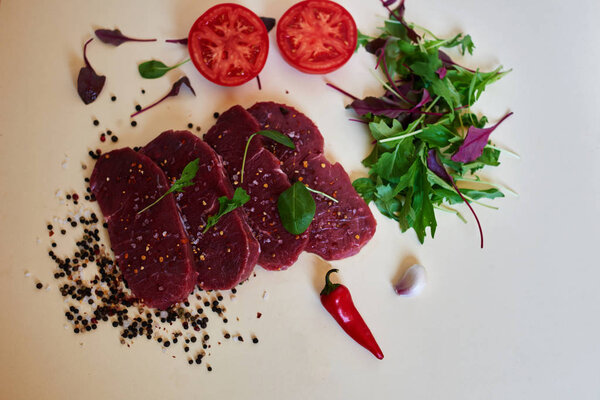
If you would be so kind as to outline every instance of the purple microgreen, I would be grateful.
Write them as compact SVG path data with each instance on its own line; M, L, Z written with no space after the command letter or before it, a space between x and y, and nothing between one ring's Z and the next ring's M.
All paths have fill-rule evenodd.
M451 67L456 66L473 73L477 72L473 70L462 66L453 61L446 53L440 50L438 50L438 58L441 60L445 67ZM442 79L444 78L439 78Z
M366 124L368 125L369 123L370 122L358 119L350 118L349 121L357 122L361 123Z
M385 45L386 41L386 39L380 38L376 38L376 39L369 41L365 46L365 50L369 53L376 55L381 48Z
M384 7L388 7L394 4L397 0L382 0L382 5L383 3Z
M258 86L258 90L262 90L261 80L260 79L259 75L257 75L256 78Z
M326 85L349 97L355 100L359 100L358 97L355 96L334 85L330 83L326 83Z
M270 32L274 27L276 23L276 21L274 18L268 17L260 17L267 30L267 32Z
M439 79L444 79L445 75L446 77L447 69L443 66L436 70L436 74L438 75Z
M429 93L426 89L423 89L423 91L421 99L410 111L412 112L416 111L427 103L431 101L432 99Z
M436 150L432 149L428 151L427 164L428 168L440 178L451 185L468 207L474 216L477 223L480 235L480 245L483 249L484 241L483 234L481 225L477 215L467 199L463 196L459 189L452 178L448 173L441 162L439 161Z
M195 97L195 92L191 85L189 79L185 76L175 82L172 87L170 91L163 97L154 103L134 113L129 117L133 118L141 113L150 109L157 105L169 97L173 97L178 95L182 85L184 85L189 88L192 93Z
M80 69L77 81L77 90L80 97L85 104L89 104L96 100L96 99L102 90L106 80L105 76L98 75L92 67L87 58L87 46L94 38L90 38L84 45L83 55L85 64L85 66Z
M470 126L468 129L467 134L463 142L455 153L451 158L452 161L464 163L472 162L481 156L484 148L485 147L492 132L508 117L514 113L510 112L494 125L486 128L478 128L474 126Z
M184 38L180 39L169 39L165 40L165 42L170 43L180 44L185 45L187 46L188 42L188 38Z
M153 42L158 39L143 39L131 38L124 35L122 33L119 29L112 30L104 29L96 29L95 33L99 40L105 43L113 45L118 46L125 42L131 42L129 41L140 42Z

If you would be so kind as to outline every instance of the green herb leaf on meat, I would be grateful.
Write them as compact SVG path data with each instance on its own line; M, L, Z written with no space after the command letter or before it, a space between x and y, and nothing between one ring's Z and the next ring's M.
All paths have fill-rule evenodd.
M280 218L285 229L291 234L298 235L306 231L310 225L314 217L316 210L316 204L310 192L302 182L296 182L289 188L280 194L277 204Z
M185 166L179 179L177 179L167 191L156 200L136 214L140 214L153 206L159 202L165 197L169 194L175 192L183 192L185 187L194 185L193 179L194 179L196 175L199 168L199 159L197 158L189 163Z
M252 134L247 140L243 155L241 170L240 182L243 183L244 177L244 172L247 155L251 140L257 135L261 135L273 140L291 149L295 149L295 145L289 137L285 135L280 132L272 130L262 130Z
M208 217L206 225L203 231L205 233L212 227L217 224L221 217L237 208L242 206L250 200L250 197L247 193L243 188L238 187L235 191L233 197L230 199L225 196L218 197L219 204L219 208L218 212L214 215Z

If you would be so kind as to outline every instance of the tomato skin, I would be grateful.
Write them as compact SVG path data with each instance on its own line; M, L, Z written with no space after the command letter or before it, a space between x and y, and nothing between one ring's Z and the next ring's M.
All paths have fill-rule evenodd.
M277 42L283 58L293 67L303 72L311 74L326 74L339 68L347 62L353 54L357 43L357 28L354 20L348 11L340 5L332 1L326 0L304 0L289 8L280 19L277 25ZM324 49L322 52L316 52L318 48Z
M188 49L192 62L203 76L212 82L222 86L238 86L251 80L257 76L263 68L267 59L269 47L269 40L266 28L262 21L255 13L243 6L232 3L221 3L210 8L199 17L191 27L188 37Z

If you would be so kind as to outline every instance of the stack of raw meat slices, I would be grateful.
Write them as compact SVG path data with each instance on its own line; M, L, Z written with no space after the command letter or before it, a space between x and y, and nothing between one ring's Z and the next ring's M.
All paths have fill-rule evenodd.
M314 253L327 260L341 259L357 253L374 235L376 223L368 207L353 188L347 174L339 163L331 164L323 154L323 137L312 121L292 107L271 102L256 103L248 111L237 105L223 113L202 140L188 131L166 131L137 152L127 148L112 151L101 156L91 176L91 189L97 199L108 226L111 244L118 265L132 292L149 306L163 309L184 300L197 284L205 290L230 289L248 277L257 263L268 270L284 270L295 262L302 251ZM337 202L315 193L316 213L309 229L301 235L290 234L282 225L277 209L278 196L298 180L338 200ZM236 187L242 187L251 198L246 204L221 217L218 222L204 233L208 217L219 211L219 197L231 198ZM200 165L191 185L182 192L170 194L144 212L139 212L160 197L181 174L185 166L197 158ZM240 178L243 156L249 136L263 129L276 130L288 136L296 146L293 150L260 135L254 137L247 149L243 184Z

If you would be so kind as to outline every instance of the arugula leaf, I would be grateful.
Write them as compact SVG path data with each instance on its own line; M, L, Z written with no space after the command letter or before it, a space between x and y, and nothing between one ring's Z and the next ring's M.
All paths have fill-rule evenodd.
M310 192L302 182L295 182L292 186L280 194L277 204L281 221L285 229L290 233L296 235L304 233L310 225L314 217L316 210L316 204Z
M388 181L394 183L398 183L401 177L408 169L411 163L415 149L412 140L408 139L405 139L397 144L392 152L382 154L376 163L371 169L370 173L375 174Z
M196 175L199 168L199 157L189 163L185 166L179 179L177 179L167 191L156 200L152 203L141 210L136 214L140 214L147 210L159 202L165 197L169 194L175 192L183 192L185 187L194 185L193 179L194 179Z
M240 187L237 187L231 199L227 198L226 196L222 196L218 198L219 204L219 208L218 212L214 215L208 217L206 225L202 233L206 233L210 228L217 224L221 217L237 208L242 206L250 200L250 197L244 189Z
M248 139L244 150L241 169L241 173L240 182L243 183L245 165L247 154L251 140L257 135L264 136L277 142L291 149L295 149L295 145L289 137L285 135L280 132L272 130L261 130L250 135Z
M359 30L357 30L357 34L358 36L357 41L357 45L355 49L355 52L357 52L359 48L367 45L367 43L373 39L372 37L365 35Z
M352 185L359 195L364 199L367 204L375 200L375 194L376 186L374 182L369 178L357 178L352 184Z

